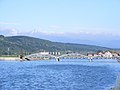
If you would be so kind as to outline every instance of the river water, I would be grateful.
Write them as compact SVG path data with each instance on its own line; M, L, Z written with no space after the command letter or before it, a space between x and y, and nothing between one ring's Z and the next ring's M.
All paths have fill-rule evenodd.
M87 61L89 60L73 59L63 59L59 62L58 62L54 60L50 60L32 61L26 61L22 62L16 61L0 61L0 90L107 90L111 87L115 85L115 81L118 74L119 76L120 70L120 65L117 61L113 60L95 60L92 62Z

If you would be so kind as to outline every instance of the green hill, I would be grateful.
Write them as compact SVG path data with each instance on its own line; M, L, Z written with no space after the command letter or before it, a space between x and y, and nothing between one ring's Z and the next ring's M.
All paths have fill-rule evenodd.
M27 54L34 53L42 51L48 51L52 52L59 51L63 52L68 51L78 52L85 53L90 52L94 52L106 50L109 50L110 48L103 47L91 45L78 44L66 43L54 42L46 40L36 38L25 36L17 36L5 37L2 35L0 35L0 55L14 55Z

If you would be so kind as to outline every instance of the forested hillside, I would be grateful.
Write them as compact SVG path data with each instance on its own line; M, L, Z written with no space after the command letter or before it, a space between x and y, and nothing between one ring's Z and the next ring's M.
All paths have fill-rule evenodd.
M48 51L52 52L59 51L65 52L66 51L70 51L84 53L91 52L95 52L103 50L109 50L110 48L101 47L99 46L90 45L78 44L66 43L54 42L47 40L40 39L32 37L24 36L17 36L5 37L2 35L0 35L0 55L12 55L27 54L34 53L42 51Z

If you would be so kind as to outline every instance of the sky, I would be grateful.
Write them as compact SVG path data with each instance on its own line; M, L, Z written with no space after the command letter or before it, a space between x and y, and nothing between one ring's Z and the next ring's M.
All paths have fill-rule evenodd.
M83 43L88 44L92 44L111 47L120 48L120 46L118 46L118 41L120 41L120 0L0 0L0 34L2 34L6 36L27 35L50 40L55 41L62 42ZM112 45L112 41L113 43L115 45Z

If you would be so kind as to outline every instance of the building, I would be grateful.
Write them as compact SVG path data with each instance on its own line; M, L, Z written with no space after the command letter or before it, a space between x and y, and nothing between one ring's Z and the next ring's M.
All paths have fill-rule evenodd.
M114 57L113 56L112 52L108 51L106 51L103 53L103 57L110 58Z
M49 52L41 52L38 54L45 55L49 55Z

